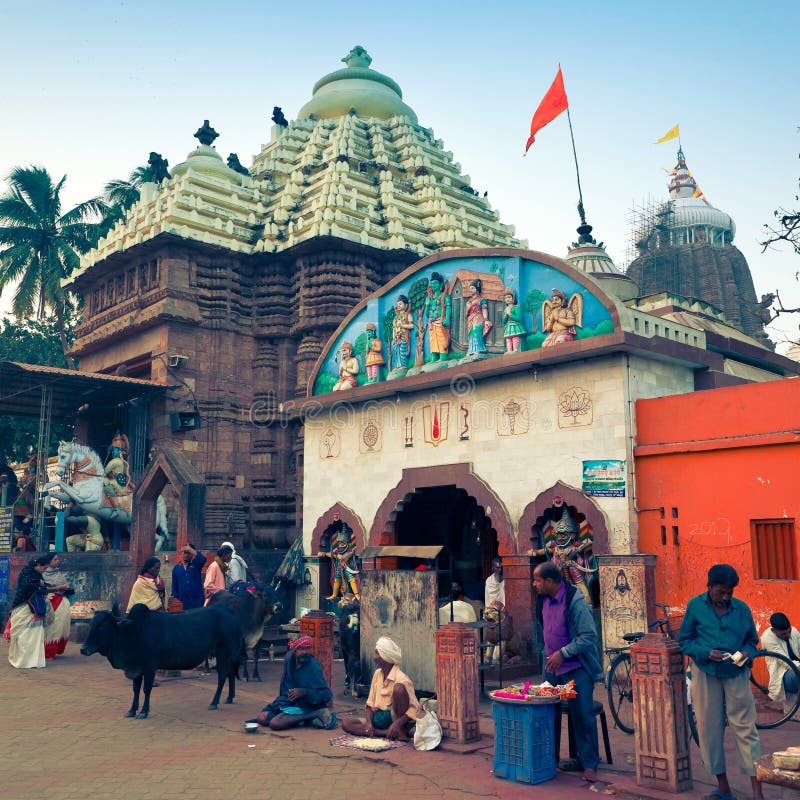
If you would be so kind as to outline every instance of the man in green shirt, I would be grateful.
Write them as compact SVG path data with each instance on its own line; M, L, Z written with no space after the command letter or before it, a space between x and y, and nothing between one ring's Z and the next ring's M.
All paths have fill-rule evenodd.
M760 756L760 742L756 726L756 707L749 683L750 670L748 664L758 648L758 637L751 611L745 603L732 597L739 580L736 570L728 564L716 564L709 570L707 591L689 601L679 635L679 644L684 654L692 658L692 697L703 764L717 778L718 788L709 796L723 800L733 800L727 776L723 743L726 717L735 738L742 772L750 776L755 800L763 800L754 765Z

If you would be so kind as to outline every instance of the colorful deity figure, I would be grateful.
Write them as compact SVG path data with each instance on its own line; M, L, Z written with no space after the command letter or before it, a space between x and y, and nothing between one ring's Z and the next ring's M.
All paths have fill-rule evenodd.
M392 323L392 337L390 346L391 362L391 377L400 377L407 372L410 350L410 333L414 328L413 314L409 308L410 304L409 299L406 295L400 294L395 305L394 316Z
M352 530L347 524L337 520L334 524L334 530L331 535L329 552L322 551L318 553L318 557L327 557L331 558L334 582L332 592L326 599L331 600L336 598L340 593L345 594L348 586L357 600L361 600L356 579L359 573L356 557L356 546Z
M562 496L556 495L553 499L551 508L545 514L546 521L540 532L543 547L532 552L533 555L545 556L560 568L565 580L573 584L582 591L587 602L592 607L591 586L598 578L598 567L592 550L593 538L591 527L585 519L579 523L573 510L567 505Z
M522 309L517 301L515 291L511 288L507 287L504 291L504 295L505 307L503 311L504 331L504 340L506 348L506 352L518 352L521 348L521 337L527 333L523 323Z
M377 329L375 323L366 323L366 335L367 339L365 363L368 384L376 383L379 379L380 367L386 364L386 362L383 356L382 345L382 341L377 335Z
M465 360L477 360L488 356L485 338L492 327L492 323L489 318L489 307L488 302L482 295L482 280L477 278L470 282L468 289L470 296L466 303L465 312L468 337L468 348Z
M542 330L547 333L541 347L548 347L575 340L577 327L582 327L583 299L579 293L574 293L568 301L566 295L555 287L552 291L552 299L544 301L542 307Z
M446 290L445 280L439 272L433 272L430 277L424 309L427 320L429 349L432 362L443 361L449 350L452 306L452 301Z
M344 341L341 346L340 351L337 355L340 357L339 366L339 380L333 385L333 391L345 390L357 387L357 376L359 372L359 365L358 360L353 354L353 346L350 342Z
M109 504L113 510L111 519L115 519L119 513L120 509L127 511L128 507L124 500L133 493L134 487L130 479L128 460L130 447L127 435L118 431L112 440L104 470L103 490Z

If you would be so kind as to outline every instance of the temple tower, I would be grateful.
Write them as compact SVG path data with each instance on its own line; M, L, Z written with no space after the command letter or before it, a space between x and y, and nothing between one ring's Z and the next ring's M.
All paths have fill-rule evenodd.
M112 372L124 366L128 375L169 383L170 393L150 408L150 444L170 443L183 451L207 483L206 538L210 545L230 537L239 546L279 546L296 536L302 504L302 428L281 419L280 403L305 394L307 381L323 346L344 316L361 300L420 257L448 248L525 246L479 193L432 130L422 126L394 80L370 68L371 56L357 46L343 59L345 66L317 81L311 98L290 122L276 106L269 136L248 171L232 153L224 161L214 144L219 135L207 122L195 133L199 145L160 182L143 184L140 200L83 261L68 287L84 296L85 310L73 350L83 370ZM177 412L199 412L199 426L181 427Z
M767 345L768 341L756 305L756 296L750 269L744 256L733 243L736 228L733 219L726 213L709 204L687 166L683 151L679 148L676 165L669 180L669 201L648 209L635 226L634 235L638 256L628 267L627 275L639 285L643 296L664 292L700 300L721 310L728 321L741 331Z

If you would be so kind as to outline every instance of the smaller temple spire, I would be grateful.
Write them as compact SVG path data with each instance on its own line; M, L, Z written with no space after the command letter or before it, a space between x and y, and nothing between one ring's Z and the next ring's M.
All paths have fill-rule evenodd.
M579 236L578 241L578 245L585 244L596 244L595 240L591 235L593 228L588 222L587 224L584 206L582 200L580 200L577 207L581 222L581 223L577 229Z
M207 118L202 126L194 133L194 137L198 139L202 145L210 146L219 135L210 125Z

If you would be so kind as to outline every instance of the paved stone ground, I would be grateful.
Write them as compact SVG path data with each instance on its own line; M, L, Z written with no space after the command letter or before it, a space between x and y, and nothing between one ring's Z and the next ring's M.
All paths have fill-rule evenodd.
M81 657L75 644L69 646L66 654L42 670L14 670L7 662L8 645L0 639L0 797L4 800L129 800L193 800L203 797L225 800L280 800L415 798L446 800L465 797L529 798L538 795L549 800L573 800L591 790L574 775L559 772L555 780L533 787L496 779L492 773L491 709L488 701L482 705L483 748L467 755L448 752L417 753L409 746L374 755L328 745L336 731L301 729L283 734L243 734L242 723L276 695L281 663L262 664L264 684L238 683L236 701L214 712L206 710L214 689L215 677L186 672L179 678L161 678L161 686L153 689L150 719L141 721L123 718L131 699L130 683L101 656ZM601 763L600 774L603 781L633 783L633 738L611 729L613 768ZM800 724L790 723L777 731L767 731L761 740L765 751L800 742ZM694 748L695 791L681 797L699 798L712 788ZM732 784L741 799L748 797L749 782L738 774L735 754L730 752ZM336 694L337 715L361 708L361 702ZM767 800L780 797L780 790L765 787ZM336 663L337 685L342 685L342 664ZM599 782L593 789L603 793L607 784Z

